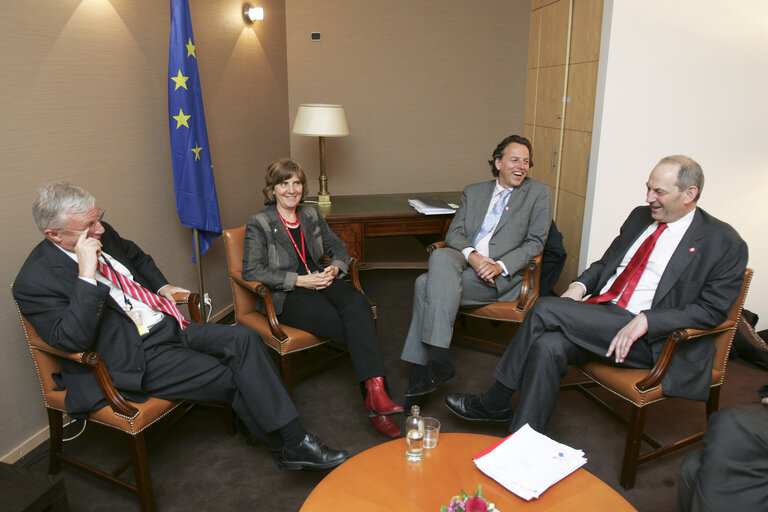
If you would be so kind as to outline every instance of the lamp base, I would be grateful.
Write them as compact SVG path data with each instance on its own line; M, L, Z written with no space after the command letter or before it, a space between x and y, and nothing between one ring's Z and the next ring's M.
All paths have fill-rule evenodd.
M330 194L318 194L318 204L321 205L330 205L331 203L331 199Z

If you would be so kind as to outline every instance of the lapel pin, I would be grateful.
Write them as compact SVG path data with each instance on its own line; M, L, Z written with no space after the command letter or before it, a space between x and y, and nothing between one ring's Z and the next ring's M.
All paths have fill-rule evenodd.
M507 207L509 206L505 207L505 211L509 211L509 207Z
M690 247L689 250L690 253L694 253L696 250L696 248L694 247Z

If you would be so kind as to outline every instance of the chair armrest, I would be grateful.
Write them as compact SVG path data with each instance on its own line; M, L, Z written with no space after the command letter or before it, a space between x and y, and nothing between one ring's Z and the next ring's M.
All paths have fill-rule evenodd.
M356 258L352 258L349 265L348 270L348 275L354 287L358 290L365 295L364 291L362 288L359 278L359 262ZM376 303L366 296L366 297L371 305L375 320L377 317L377 308Z
M446 247L446 242L444 241L438 241L428 245L426 249L427 253L431 255L432 252L437 249Z
M104 362L96 352L88 351L74 353L64 352L54 348L44 342L38 337L33 343L30 339L30 346L35 350L48 353L63 359L66 359L90 367L107 402L114 412L125 417L132 418L138 413L138 410L124 399L115 388Z
M133 418L139 413L138 409L133 406L124 399L118 392L114 386L111 378L103 361L97 353L92 351L87 351L82 354L82 363L90 367L107 402L116 414L129 418Z
M727 321L714 328L706 330L681 328L673 331L669 334L666 340L660 356L658 360L647 376L634 385L639 391L643 392L658 386L661 382L668 369L678 345L684 342L692 342L696 339L701 337L718 333L729 330L735 330L737 326L735 321L730 320L725 320Z
M231 272L230 276L233 282L246 289L252 292L262 300L270 326L270 330L273 337L278 340L286 340L288 337L280 325L269 290L264 284L258 281L249 281L242 278L241 272Z
M202 323L202 318L200 306L200 297L198 293L183 292L179 292L172 295L177 306L179 305L188 304L190 318L193 322Z
M520 295L515 308L519 311L525 311L534 295L538 296L540 272L542 253L532 258L528 263L524 269L520 269L523 274Z

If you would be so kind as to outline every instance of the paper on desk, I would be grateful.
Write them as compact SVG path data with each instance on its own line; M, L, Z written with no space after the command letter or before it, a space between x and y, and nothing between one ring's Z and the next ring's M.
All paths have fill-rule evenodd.
M420 213L427 215L448 214L452 214L456 211L447 204L441 201L434 200L414 199L409 199L408 201L410 205Z
M548 488L583 465L587 462L583 452L557 442L544 435L537 432L527 424L494 447L475 456L474 461L479 469L509 490L524 499L538 498Z

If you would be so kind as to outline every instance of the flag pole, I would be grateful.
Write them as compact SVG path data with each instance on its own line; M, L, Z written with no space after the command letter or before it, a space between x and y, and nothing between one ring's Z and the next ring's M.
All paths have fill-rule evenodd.
M198 275L198 287L200 299L200 307L202 308L201 315L202 323L206 324L206 312L205 295L203 281L202 263L200 251L199 234L197 229L193 228L194 249L196 266Z

